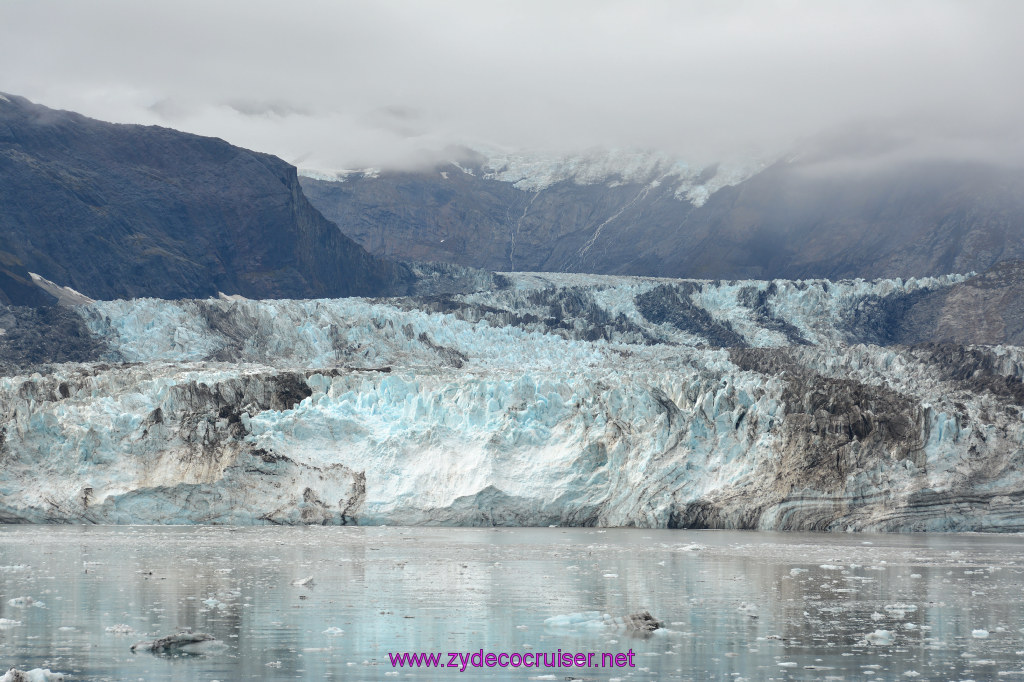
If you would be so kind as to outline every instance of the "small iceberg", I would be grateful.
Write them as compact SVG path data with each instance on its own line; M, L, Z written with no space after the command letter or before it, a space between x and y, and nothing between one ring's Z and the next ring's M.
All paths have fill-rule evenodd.
M36 600L29 596L18 597L8 600L8 604L13 607L24 608L32 607L33 606L39 608L45 608L45 604L41 601Z
M893 643L894 639L892 631L879 629L871 633L866 635L865 639L868 644L879 646L889 645Z
M54 673L47 669L40 669L38 668L27 671L18 670L12 667L0 678L0 682L64 682L65 678L64 674L60 673Z
M204 633L178 633L160 638L152 641L135 643L131 647L131 651L146 651L154 653L176 653L199 654L212 653L226 648L223 642L217 640L211 635Z
M642 634L648 634L663 627L663 623L654 618L648 611L644 610L625 616L616 617L596 611L592 611L555 616L547 619L543 622L547 628L557 630L568 630L572 631L587 630L613 629Z

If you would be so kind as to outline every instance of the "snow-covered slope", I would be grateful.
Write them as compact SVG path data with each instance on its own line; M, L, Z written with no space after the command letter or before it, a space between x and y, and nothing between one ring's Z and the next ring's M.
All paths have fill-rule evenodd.
M672 187L675 198L687 201L696 206L702 206L713 193L724 187L738 184L765 168L768 164L762 161L744 160L705 166L691 164L663 153L632 150L602 150L589 153L559 156L504 152L489 150L482 152L487 160L482 163L483 177L511 183L518 189L531 192L539 192L561 182L570 181L579 185L605 185L613 187L624 184L635 184L656 187L663 184Z
M510 286L498 291L417 298L290 301L104 301L75 308L107 346L105 362L55 365L36 373L0 377L0 521L155 523L547 524L911 530L1024 529L1022 467L1024 353L1014 346L879 347L858 343L863 302L913 296L957 287L964 277L903 281L714 282L537 274L509 276Z
M713 193L724 187L736 185L758 173L771 163L763 160L745 159L707 165L694 164L662 152L627 149L601 149L583 153L558 155L524 152L511 152L489 147L479 147L466 151L475 158L473 162L451 160L439 173L446 179L449 173L478 174L485 179L509 183L520 191L536 193L562 182L569 182L579 185L602 185L614 187L626 184L656 187L662 185L670 186L676 199L701 207ZM327 182L345 182L352 178L380 178L381 170L374 168L355 170L328 170L316 168L299 168L300 176Z

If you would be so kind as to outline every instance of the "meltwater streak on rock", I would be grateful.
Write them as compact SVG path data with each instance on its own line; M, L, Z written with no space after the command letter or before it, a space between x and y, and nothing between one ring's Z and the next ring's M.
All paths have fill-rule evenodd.
M554 274L515 275L499 291L385 300L237 301L103 301L76 308L92 337L104 344L100 363L63 364L0 379L0 520L8 522L563 525L847 530L1024 530L1022 394L1024 355L1019 347L948 344L885 347L861 344L865 301L945 295L941 315L971 311L947 302L979 279L959 276L903 281L677 281Z
M948 160L867 162L859 169L849 166L851 149L869 149L880 140L862 132L842 142L808 141L789 158L766 167L758 163L697 168L656 155L613 154L574 159L487 158L468 153L459 161L419 172L320 174L300 179L310 202L371 253L391 258L450 262L482 268L708 278L906 277L986 270L999 261L1024 258L1024 170L999 165Z

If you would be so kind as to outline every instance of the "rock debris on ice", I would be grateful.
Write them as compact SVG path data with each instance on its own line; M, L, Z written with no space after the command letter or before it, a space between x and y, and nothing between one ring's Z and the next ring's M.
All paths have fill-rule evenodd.
M1016 347L883 347L862 343L864 301L891 300L954 286L964 277L865 281L707 281L528 273L509 275L506 289L440 297L290 301L100 301L73 308L108 350L104 362L54 365L39 372L0 376L1 522L615 526L841 530L1024 530L1020 473L1024 468L1024 430L1017 388L1024 373L1024 354Z

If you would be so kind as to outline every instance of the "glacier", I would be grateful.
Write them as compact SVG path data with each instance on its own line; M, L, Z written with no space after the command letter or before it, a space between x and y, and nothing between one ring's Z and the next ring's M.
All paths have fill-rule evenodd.
M0 377L0 523L547 525L901 531L1023 530L1024 353L1016 346L879 346L864 342L855 320L864 300L948 289L968 280L968 275L905 280L707 281L544 273L506 273L500 290L387 299L277 300L100 300L73 308L105 350L95 362L35 365Z

